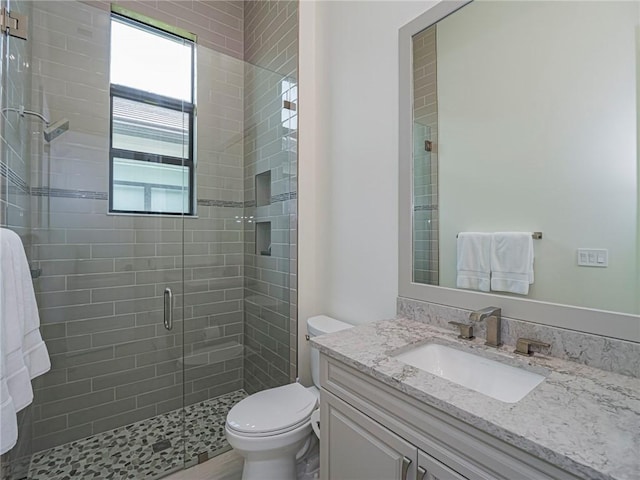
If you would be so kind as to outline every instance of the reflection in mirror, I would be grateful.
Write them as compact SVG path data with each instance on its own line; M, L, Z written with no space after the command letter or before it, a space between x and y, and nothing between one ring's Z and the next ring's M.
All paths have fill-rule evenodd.
M436 93L436 25L426 29L413 37L413 83L414 87L413 106L414 113L413 136L413 181L414 203L414 282L439 285L438 224L438 168L437 153L435 149L438 124Z
M513 297L633 314L640 313L638 222L637 77L640 2L593 1L585 2L509 2L474 1L413 37L413 282L456 288L456 237L459 232L543 232L543 239L534 241L536 277L526 296ZM608 255L606 267L596 254L594 267L578 265L578 249L603 249Z

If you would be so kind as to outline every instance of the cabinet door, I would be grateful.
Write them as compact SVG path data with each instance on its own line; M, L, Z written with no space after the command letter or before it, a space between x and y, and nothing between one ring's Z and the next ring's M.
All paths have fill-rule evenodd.
M415 480L417 448L391 432L360 412L330 394L326 394L327 401L321 403L321 478L327 480Z
M418 451L417 480L468 480L467 478L461 475L429 455L422 451Z

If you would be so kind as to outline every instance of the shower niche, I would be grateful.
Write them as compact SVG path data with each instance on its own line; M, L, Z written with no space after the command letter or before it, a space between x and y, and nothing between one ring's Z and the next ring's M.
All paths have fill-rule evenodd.
M271 222L265 221L267 222L256 222L255 235L256 255L267 256L271 256Z
M256 206L267 206L271 204L271 172L272 171L268 170L259 174L255 175L255 186L256 202Z

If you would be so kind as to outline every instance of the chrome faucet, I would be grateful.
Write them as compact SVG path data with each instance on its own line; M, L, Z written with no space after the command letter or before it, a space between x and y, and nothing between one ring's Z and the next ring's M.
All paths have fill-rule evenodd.
M485 320L486 326L486 340L485 345L495 347L499 347L501 344L501 308L495 307L487 307L480 310L474 311L469 316L470 321L477 322Z

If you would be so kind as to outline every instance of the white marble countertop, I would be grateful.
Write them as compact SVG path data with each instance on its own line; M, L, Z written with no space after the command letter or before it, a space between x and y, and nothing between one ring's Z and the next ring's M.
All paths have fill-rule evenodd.
M471 341L459 340L454 332L440 329L424 323L400 318L361 325L355 328L310 339L312 344L325 354L376 378L384 383L445 412L477 428L573 474L588 479L640 480L640 379L607 372L576 363L536 354L530 358L512 354L513 346L503 346L499 349L485 347L482 338ZM476 353L491 359L548 375L544 381L517 403L505 403L400 362L390 356L424 343L437 343Z

